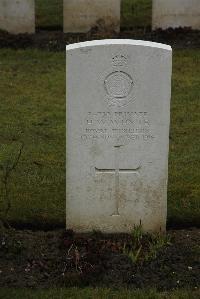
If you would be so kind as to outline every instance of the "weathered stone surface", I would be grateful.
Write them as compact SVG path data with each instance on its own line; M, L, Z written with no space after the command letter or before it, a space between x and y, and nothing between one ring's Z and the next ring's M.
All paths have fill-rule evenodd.
M109 233L114 232L129 232L141 221L145 231L154 231L165 230L166 220L167 192L168 162L168 150L170 111L171 77L171 64L172 52L169 46L150 42L127 40L105 40L81 43L67 46L67 202L67 227L80 232L99 230Z
M152 25L153 29L162 28L162 29L182 27L190 27L193 29L200 29L200 0L153 0L153 18Z
M9 32L14 34L23 33L34 33L35 31L35 1L33 0L0 0L0 29L5 30Z
M120 0L64 0L64 32L66 33L70 32L74 33L79 32L88 32L93 28L97 28L102 31L109 30L118 32L120 29Z

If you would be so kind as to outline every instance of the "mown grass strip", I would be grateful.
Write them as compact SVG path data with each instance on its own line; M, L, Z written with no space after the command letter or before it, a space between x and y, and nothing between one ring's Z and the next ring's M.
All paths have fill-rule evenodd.
M11 299L9 298L18 299L22 298L27 299L65 299L63 298L72 299L115 299L113 298L121 299L194 299L198 298L199 294L198 290L178 290L171 292L167 292L159 293L154 290L128 290L126 289L116 290L100 288L92 289L94 288L85 288L81 289L77 288L63 289L36 290L20 289L5 289L0 289L0 295L5 299Z

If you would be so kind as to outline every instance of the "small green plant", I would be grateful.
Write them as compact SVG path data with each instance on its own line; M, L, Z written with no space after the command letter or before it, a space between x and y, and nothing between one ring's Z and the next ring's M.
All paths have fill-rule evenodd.
M141 254L142 248L142 241L144 234L141 223L141 221L139 225L135 225L131 235L131 240L129 244L125 243L123 249L123 253L127 255L132 261L134 263L136 263L139 259Z
M133 230L132 233L133 242L137 242L135 243L140 244L142 239L144 235L144 231L143 230L141 220L139 225L135 225Z
M166 234L156 233L158 234L153 234L149 235L149 243L148 250L145 255L145 259L146 261L151 260L156 258L159 251L164 247L171 244L170 236Z
M129 242L125 243L123 249L123 253L127 255L132 261L134 263L138 263L139 261L143 262L144 261L148 261L156 258L158 254L159 251L164 247L171 244L169 235L160 233L153 234L145 233L143 230L141 222L139 225L135 226L131 234L131 239Z
M126 245L127 244L124 244L123 253L124 254L128 256L131 260L133 263L137 263L138 260L141 252L142 246L141 246L137 249L138 248L134 248L128 249Z

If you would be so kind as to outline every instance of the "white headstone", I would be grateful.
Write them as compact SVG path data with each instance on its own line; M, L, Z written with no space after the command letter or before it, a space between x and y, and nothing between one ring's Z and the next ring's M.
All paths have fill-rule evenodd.
M169 137L172 55L171 46L151 42L128 40L103 40L74 44L67 46L67 182L67 227L79 232L98 230L109 233L116 232L130 232L134 226L142 222L143 228L147 231L154 231L165 230L166 222L167 197L168 159L168 147Z
M23 33L34 33L35 31L35 1L33 0L0 0L0 29L5 30L9 32L14 34Z
M184 27L190 27L193 29L200 29L200 0L153 0L153 18L152 25L153 29L163 28L161 29Z
M64 32L67 33L69 32L74 33L82 33L87 32L96 27L102 31L109 30L118 32L120 29L120 0L64 0Z

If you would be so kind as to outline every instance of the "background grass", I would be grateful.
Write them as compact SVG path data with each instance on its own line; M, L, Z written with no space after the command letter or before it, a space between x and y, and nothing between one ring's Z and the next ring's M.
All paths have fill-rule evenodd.
M20 161L8 181L9 197L12 204L8 217L10 221L19 225L24 223L39 227L65 225L65 52L56 53L38 50L15 50L1 49L0 54L0 107L0 207L2 216L6 207L6 197L3 181L6 165L12 164L18 153L21 142L25 143ZM191 225L200 224L200 142L199 117L200 107L199 94L200 78L198 72L200 68L200 49L194 50L174 50L172 93L170 145L168 198L168 220L172 223L187 224Z
M14 222L39 223L64 223L65 199L65 62L64 53L51 53L31 50L23 51L0 50L0 63L1 67L0 72L0 101L1 105L0 114L0 155L1 159L0 164L12 163L15 158L20 146L20 142L24 142L24 147L19 165L12 175L8 183L12 205L9 217ZM2 183L2 179L5 175L2 169L0 175L1 177L1 211L4 210L5 196L4 187Z
M63 26L63 0L35 0L36 21L36 27L43 28L62 28Z
M142 28L151 27L152 13L152 0L122 0L121 5L121 27L124 28Z
M152 0L122 0L121 5L121 28L144 27L151 27L152 4ZM45 29L54 28L59 28L59 29L63 27L63 0L35 0L36 10L36 27Z
M0 290L0 295L2 295L2 298L7 299L13 298L14 299L19 299L23 298L28 299L62 299L66 298L71 299L115 299L113 298L122 299L194 299L198 298L199 292L190 290L179 290L171 292L159 293L153 290L146 290L142 291L140 290L136 291L123 289L119 291L115 290L107 289L98 289L86 288L82 289L76 288L69 289L56 289L35 291L31 290L23 289L19 290L13 289L4 289Z
M168 221L179 223L188 221L188 225L195 224L200 224L200 141L200 101L199 94L200 78L198 70L200 66L200 50L180 50L175 52L173 63L171 114L170 153L169 162L168 215Z

